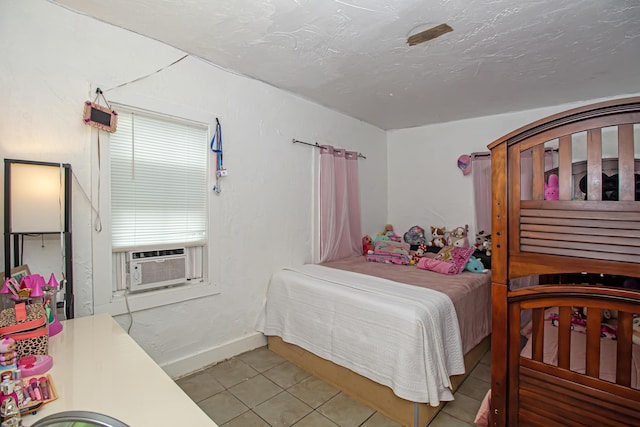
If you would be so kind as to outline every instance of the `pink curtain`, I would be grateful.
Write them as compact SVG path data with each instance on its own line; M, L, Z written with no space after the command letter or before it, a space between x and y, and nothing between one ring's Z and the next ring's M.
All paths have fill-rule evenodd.
M320 152L320 262L322 262L362 254L358 172L357 161L358 157L357 152L350 152L345 150L323 145Z
M471 157L472 163L472 177L474 193L476 220L476 233L484 230L485 235L491 234L491 206L492 202L491 185L491 160L490 153L472 153Z

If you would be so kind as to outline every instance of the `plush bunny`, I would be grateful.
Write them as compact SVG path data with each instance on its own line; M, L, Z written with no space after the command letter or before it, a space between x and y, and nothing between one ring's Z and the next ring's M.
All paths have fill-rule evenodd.
M559 188L558 175L554 174L550 174L548 178L548 183L545 183L544 188L544 194L545 200L559 200Z

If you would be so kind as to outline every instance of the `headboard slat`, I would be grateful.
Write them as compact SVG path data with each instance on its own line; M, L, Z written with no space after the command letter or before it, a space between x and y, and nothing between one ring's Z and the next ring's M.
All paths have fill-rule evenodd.
M617 335L616 368L616 383L629 387L631 383L632 339L632 326L633 314L625 311L620 311L618 316Z
M602 139L601 128L587 130L587 175L588 173L587 186L588 200L601 200L602 196Z
M572 154L572 140L571 135L567 135L560 137L559 142L558 166L559 172L558 171L559 179L559 200L571 200L572 198Z
M563 226L553 225L553 233L565 234L566 233L576 235L584 235L593 237L598 236L610 236L612 231L610 228L588 228L584 226L580 227L570 226ZM549 228L549 224L543 220L540 224L524 223L520 226L523 232L548 232ZM640 229L638 230L625 230L624 235L625 237L640 238ZM620 234L619 228L614 229Z
M634 201L636 192L634 175L635 171L634 164L634 142L633 125L628 124L618 126L618 156L620 160L618 165L619 181L619 200L626 201Z
M527 252L541 254L555 255L567 257L614 261L624 262L636 264L640 264L640 255L632 255L614 252L599 252L580 249L553 248L549 247L523 245L520 248L522 252Z

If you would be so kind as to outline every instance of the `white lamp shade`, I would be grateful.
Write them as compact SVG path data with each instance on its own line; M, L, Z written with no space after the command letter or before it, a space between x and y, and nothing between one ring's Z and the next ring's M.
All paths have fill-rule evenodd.
M22 233L54 232L63 230L64 224L64 189L63 185L64 179L64 170L59 167L44 165L13 163L11 167L11 214L12 232Z

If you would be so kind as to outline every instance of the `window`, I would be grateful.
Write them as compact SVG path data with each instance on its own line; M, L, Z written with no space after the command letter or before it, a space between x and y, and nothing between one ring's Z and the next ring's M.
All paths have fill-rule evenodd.
M202 266L207 233L208 210L207 206L207 171L208 127L204 124L194 123L119 107L118 112L118 130L110 136L111 173L112 249L114 254L115 290L124 290L127 283L126 254L130 251L186 247L186 275L188 279L203 278Z

